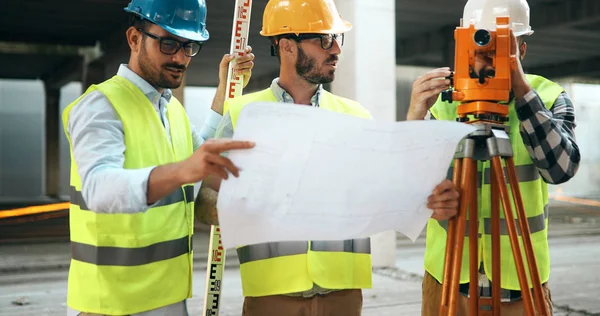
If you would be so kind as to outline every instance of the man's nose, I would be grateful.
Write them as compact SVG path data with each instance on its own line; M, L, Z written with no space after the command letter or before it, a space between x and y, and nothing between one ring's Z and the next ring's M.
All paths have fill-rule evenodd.
M184 52L184 48L182 46L177 53L172 55L172 61L178 64L185 65L187 65L188 62L191 57L186 56Z
M473 67L475 71L479 72L482 69L493 69L493 60L486 58L482 56L476 56Z
M342 50L342 49L338 40L334 40L333 42L334 42L332 46L329 51L332 54L337 55L341 54Z

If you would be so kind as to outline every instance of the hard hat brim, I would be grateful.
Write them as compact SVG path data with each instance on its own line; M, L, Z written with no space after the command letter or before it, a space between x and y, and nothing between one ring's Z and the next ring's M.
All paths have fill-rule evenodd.
M533 34L535 32L532 30L524 32L516 32L514 33L515 37L524 36L529 36Z
M193 41L203 42L208 40L210 36L208 30L204 29L203 32L199 33L193 31L185 30L176 30L172 28L167 26L163 26L159 25L160 26L167 31L173 35Z
M307 30L291 31L284 30L277 32L267 33L262 30L258 33L263 36L267 37L288 34L297 34L295 35L302 34L336 34L345 33L349 31L353 28L352 24L347 21L344 21L344 25L328 29L324 29L316 31L305 31Z

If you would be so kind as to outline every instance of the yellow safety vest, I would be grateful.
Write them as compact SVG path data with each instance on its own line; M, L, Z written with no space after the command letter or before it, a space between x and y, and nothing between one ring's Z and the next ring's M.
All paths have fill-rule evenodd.
M519 129L520 125L513 100L508 106L509 110L509 137L511 142L519 185L531 234L531 238L542 283L548 281L550 268L547 238L548 214L548 193L547 184L543 181L524 144ZM479 262L483 261L486 274L490 280L492 271L491 262L491 206L490 183L490 161L478 162L478 198L479 210L478 214L479 222ZM426 249L424 261L425 269L440 282L442 282L444 258L447 234L447 221L439 221L430 219L427 226ZM520 290L516 268L504 217L502 206L500 204L501 232L501 286L506 289L513 290ZM547 109L551 108L557 97L565 90L557 84L540 76L527 75L527 79L532 88L536 90ZM450 104L438 100L431 109L434 118L441 120L455 120L458 101ZM460 283L469 283L469 238L465 236ZM513 212L517 218L513 201L512 206ZM452 166L448 174L451 179Z
M137 169L177 162L190 157L193 149L189 120L182 105L173 97L167 107L167 114L170 124L171 144L168 139L161 121L150 102L140 89L123 77L115 76L101 84L92 86L79 98L68 106L63 113L63 125L70 145L71 155L71 188L70 229L72 257L68 282L68 306L80 311L110 315L127 315L166 306L191 297L192 251L191 239L193 232L193 184L183 186L158 202L146 211L132 214L116 213L97 213L87 207L81 193L81 181L73 155L73 144L67 130L70 111L77 105L82 97L96 90L101 91L109 100L123 124L126 150L123 169Z
M369 238L356 239L339 241L277 242L244 246L237 249L239 259L242 282L243 295L253 297L293 293L305 291L311 289L314 283L325 289L351 289L370 288L372 284L372 271ZM323 91L320 97L320 105L323 109L364 118L371 118L369 112L358 103ZM229 111L234 129L240 112L245 105L254 102L278 102L269 88L262 91L227 100L224 108Z

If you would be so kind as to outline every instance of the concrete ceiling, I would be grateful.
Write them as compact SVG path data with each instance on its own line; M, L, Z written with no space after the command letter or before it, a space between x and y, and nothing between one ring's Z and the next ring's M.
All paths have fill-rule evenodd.
M83 64L92 60L106 65L106 78L114 73L118 64L128 60L128 49L125 42L126 16L122 10L130 0L63 0L59 2L47 0L8 0L3 2L1 9L3 18L0 22L0 78L31 79L41 79L51 86L60 86L71 81L82 80ZM555 78L569 76L600 78L600 0L529 0L532 14L531 23L536 33L526 39L528 50L524 64L527 71ZM397 64L434 67L451 64L451 53L453 49L453 30L459 23L466 0L430 0L426 1L396 0L396 48ZM207 0L208 10L208 27L212 37L198 56L194 58L188 71L187 84L194 86L214 86L217 82L217 66L223 54L229 51L234 4L234 0ZM253 0L252 17L249 44L253 46L257 64L253 76L259 82L271 79L277 72L277 60L270 56L269 42L258 34L262 23L262 13L267 0Z

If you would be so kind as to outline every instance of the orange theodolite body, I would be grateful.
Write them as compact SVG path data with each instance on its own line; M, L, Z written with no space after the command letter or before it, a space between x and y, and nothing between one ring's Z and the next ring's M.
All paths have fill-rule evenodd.
M467 27L456 27L454 34L456 44L455 51L455 67L452 79L453 89L442 92L442 101L458 101L462 103L457 108L458 121L468 121L467 115L473 115L477 118L495 121L504 121L508 113L508 107L499 102L509 102L511 87L511 68L515 66L515 57L510 55L511 42L508 17L503 16L496 19L496 30L492 31L481 29L475 29L472 24ZM491 55L495 72L494 76L483 78L472 78L470 74L475 64L476 54L487 54Z

